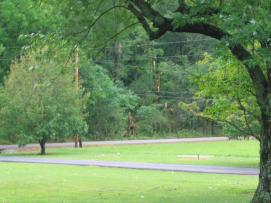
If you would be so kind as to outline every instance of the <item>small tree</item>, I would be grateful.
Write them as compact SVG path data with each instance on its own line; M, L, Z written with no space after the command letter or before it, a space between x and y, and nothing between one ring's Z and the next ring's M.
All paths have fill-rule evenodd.
M6 135L16 141L21 145L35 141L39 142L41 149L41 155L45 154L45 143L50 140L61 139L67 136L71 136L75 134L83 134L86 130L86 124L84 120L84 105L85 99L82 95L82 91L76 89L73 79L73 70L64 67L64 61L61 61L61 57L55 53L53 57L50 50L46 48L34 51L27 54L17 61L12 64L10 74L6 80L0 98L2 102L0 108L0 114L1 118L0 125L0 133Z

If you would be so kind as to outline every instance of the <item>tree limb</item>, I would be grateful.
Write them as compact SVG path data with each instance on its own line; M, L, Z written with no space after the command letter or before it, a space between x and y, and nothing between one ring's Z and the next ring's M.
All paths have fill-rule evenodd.
M132 0L128 2L130 3L129 4L133 6L133 7L138 9L142 13L144 17L151 21L154 25L154 26L158 28L162 25L163 25L166 20L167 22L167 18L166 18L159 13L158 11L154 10L148 2L144 0Z
M93 27L99 20L101 18L108 13L113 10L117 8L121 8L128 9L126 6L120 5L117 5L113 6L104 11L95 19L90 23L88 27L85 31L86 31L86 33L77 43L77 45L82 43L84 40L89 34Z
M247 116L248 117L246 108L245 107L242 103L240 98L238 96L237 101L239 105L240 110L243 112L245 123L251 135L251 136L256 137L256 136L251 128L249 124L248 120Z
M152 36L156 34L151 30L150 26L147 21L139 10L135 7L134 6L133 4L128 4L128 8L137 18L140 22L147 33L148 35L154 37Z
M103 49L106 45L107 43L114 39L122 33L128 29L138 24L139 24L139 22L135 22L133 23L132 23L127 26L118 32L116 33L111 37L105 41L104 45L98 48L99 47L93 49ZM99 53L100 52L98 52L95 58L97 58L97 57Z
M151 27L146 25L147 21L142 19L147 19L152 22L154 26L159 30L154 34L148 30L146 30L152 40L160 37L168 31L177 32L181 32L196 33L201 34L220 40L231 38L231 35L217 26L212 24L203 22L187 23L174 27L172 24L173 20L164 17L157 11L151 7L151 5L144 0L130 0L129 3L133 5L138 11L141 15L135 15L142 24L146 24L143 26L144 28ZM253 82L256 92L257 97L257 101L260 106L264 106L267 95L267 87L268 83L265 77L263 72L258 64L253 64L249 63L249 60L253 59L253 58L249 51L245 49L245 47L238 43L230 43L229 48L232 54L244 64ZM180 1L181 4L185 1Z
M136 1L129 1L128 5L128 9L134 14L142 25L151 40L159 38L161 36L167 32L169 28L167 27L171 25L171 20L168 19L164 17L158 12L151 8L151 7L146 1L142 0L138 0ZM154 27L158 30L157 31L153 31L150 24L149 24L148 20L152 22Z

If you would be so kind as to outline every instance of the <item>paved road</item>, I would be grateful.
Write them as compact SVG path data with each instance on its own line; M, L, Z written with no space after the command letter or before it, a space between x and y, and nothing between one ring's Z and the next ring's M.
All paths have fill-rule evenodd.
M0 162L9 162L24 163L47 164L75 165L82 166L96 166L100 167L123 168L132 169L155 170L163 171L186 172L199 173L220 174L224 174L247 175L259 175L259 169L247 168L236 168L232 167L212 166L187 165L179 164L166 164L146 163L142 163L120 162L105 161L83 160L66 160L62 159L40 158L16 157L0 157Z
M117 145L123 145L142 144L151 144L172 143L179 143L194 142L198 142L219 141L225 141L229 139L226 137L204 137L202 138L187 138L167 139L146 140L130 140L110 141L93 141L83 142L84 147L85 146L96 146ZM74 143L70 142L66 143L50 143L46 144L46 147L56 148L57 147L74 147ZM0 145L0 150L14 150L18 149L18 145ZM39 144L29 144L21 148L39 148Z

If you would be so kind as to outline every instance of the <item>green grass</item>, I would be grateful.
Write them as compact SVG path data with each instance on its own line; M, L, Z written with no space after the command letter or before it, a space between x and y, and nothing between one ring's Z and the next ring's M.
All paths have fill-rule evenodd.
M225 166L246 167L258 167L259 158L258 154L259 146L257 141L225 141L223 142L211 142L189 143L167 144L137 145L113 146L91 147L80 149L69 148L47 149L48 154L47 157L52 158L75 159L98 160L123 161L132 162L141 162L185 164L215 165ZM187 159L178 157L177 155L188 155L210 155L214 156L213 158L196 160ZM34 152L26 152L11 155L37 156L38 151Z
M190 203L246 203L251 199L256 186L257 180L256 176L213 175L205 174L178 173L136 170L115 169L91 167L71 166L46 165L0 163L0 202L25 203L64 203L89 203L127 203L173 203L177 202Z

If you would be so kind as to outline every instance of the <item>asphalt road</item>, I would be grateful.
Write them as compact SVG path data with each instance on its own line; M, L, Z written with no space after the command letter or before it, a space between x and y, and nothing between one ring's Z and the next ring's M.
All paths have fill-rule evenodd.
M145 163L118 162L108 161L82 160L68 160L60 159L38 158L21 157L7 156L0 156L0 162L32 163L37 164L57 164L66 165L89 166L107 167L116 168L138 169L147 170L157 170L161 171L182 172L202 173L217 174L224 174L247 175L259 175L259 169L247 168L238 168L232 167L212 166L189 165L177 164L167 164ZM225 137L207 137L203 138L188 138L168 139L146 140L132 140L110 141L98 141L84 142L84 146L95 146L118 145L145 144L177 143L198 142L221 141L226 141L229 139ZM74 147L74 143L71 142L67 143L50 143L45 146L47 147L55 148L60 147ZM18 149L18 145L0 145L0 150L14 150ZM39 144L30 144L23 147L24 148L39 148Z
M260 170L252 168L237 168L233 167L211 166L190 165L176 164L167 164L145 163L141 163L121 162L105 161L83 160L67 160L61 159L39 158L17 157L0 157L0 162L12 162L21 163L44 164L56 164L65 165L88 166L96 166L101 167L120 168L132 169L153 170L163 171L180 172L204 173L213 174L223 174L246 175L258 175Z
M186 138L166 139L145 140L129 140L109 141L91 141L83 142L83 146L87 147L94 146L119 145L123 145L142 144L152 144L173 143L180 143L195 142L199 142L220 141L226 141L229 139L226 137L203 137L201 138ZM65 143L48 143L47 142L46 147L54 148L61 147L74 147L74 143L72 142L67 142ZM14 150L18 149L18 145L0 145L0 150ZM39 144L29 144L23 147L22 148L22 149L26 148L39 148Z

